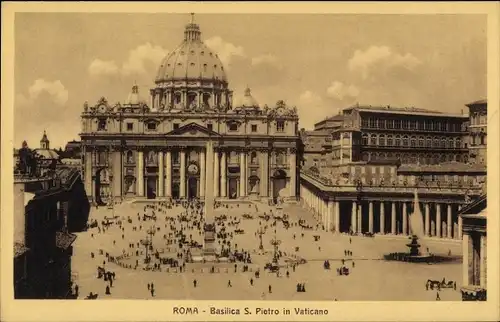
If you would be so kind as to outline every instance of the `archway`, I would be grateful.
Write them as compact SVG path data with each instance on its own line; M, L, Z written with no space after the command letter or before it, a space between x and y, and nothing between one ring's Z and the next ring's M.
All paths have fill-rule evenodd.
M152 176L149 176L147 179L147 199L155 199L156 197L156 186L157 178Z
M274 172L273 175L272 179L273 183L273 190L272 192L273 202L277 203L276 202L278 201L278 197L283 197L288 194L285 193L285 192L287 177L286 172L283 170L279 169Z
M237 179L235 178L230 178L229 181L229 199L236 199L238 196L238 186Z
M94 184L94 189L95 193L94 198L95 202L100 206L107 205L109 190L105 188L109 188L109 174L106 168L100 168L96 170Z
M197 198L198 196L198 179L195 177L189 177L188 182L188 191L187 195L188 199Z
M175 200L180 198L180 186L179 182L174 182L172 185L172 198Z

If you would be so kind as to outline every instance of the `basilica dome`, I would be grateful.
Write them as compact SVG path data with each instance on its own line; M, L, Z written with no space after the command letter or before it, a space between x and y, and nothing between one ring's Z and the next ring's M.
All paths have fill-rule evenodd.
M157 84L179 79L183 80L188 79L193 79L215 80L227 82L227 79L224 67L217 54L203 43L201 39L201 32L199 26L191 21L186 27L184 33L184 40L179 47L165 57L161 63L155 81Z

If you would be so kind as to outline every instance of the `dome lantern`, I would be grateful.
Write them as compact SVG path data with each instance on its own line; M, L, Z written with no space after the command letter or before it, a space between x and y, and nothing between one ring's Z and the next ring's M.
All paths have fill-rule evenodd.
M191 23L187 24L184 33L184 40L187 41L200 41L201 39L201 33L199 25L195 24L194 21L194 13L191 13Z

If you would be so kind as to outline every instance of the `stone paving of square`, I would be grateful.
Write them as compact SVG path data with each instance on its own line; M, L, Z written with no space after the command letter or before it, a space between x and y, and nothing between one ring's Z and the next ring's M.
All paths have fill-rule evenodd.
M238 228L244 230L244 234L235 235L230 244L250 252L252 260L249 272L242 272L242 263L237 262L237 273L234 269L234 263L187 263L184 273L170 267L167 273L167 265L161 265L161 271L142 270L145 247L141 245L139 249L142 254L137 257L133 256L123 262L133 264L137 258L142 262L137 269L124 267L107 261L104 269L115 272L116 276L110 295L105 295L106 281L97 278L97 266L103 266L106 252L115 257L123 253L135 253L139 248L128 249L130 243L136 244L148 235L146 231L154 226L156 232L152 239L153 248L160 250L160 255L175 258L176 250L174 245L168 245L163 236L171 232L165 216L174 217L186 210L182 206L156 211L157 220L138 221L137 214L143 214L146 203L128 203L124 202L111 210L106 207L92 208L90 220L95 219L100 224L105 217L117 216L122 219L123 232L115 223L104 232L99 233L97 228L89 228L87 232L79 233L74 246L74 254L72 258L72 267L75 282L79 288L79 298L83 299L91 292L99 295L98 299L163 299L208 300L287 300L344 301L381 300L435 301L437 291L426 291L425 284L428 279L457 281L457 290L444 289L439 292L441 300L460 301L461 263L451 263L429 265L382 261L383 254L399 251L406 253L408 238L400 236L382 236L368 237L341 235L314 229L306 230L293 225L287 230L279 222L276 227L276 238L281 240L280 250L288 255L294 254L307 260L306 264L299 264L294 271L283 267L281 277L264 270L264 265L272 260L273 247L270 243L275 236L274 227L269 227L263 237L263 243L266 253L258 255L259 237L256 233L259 228L259 220L263 226L271 224L259 218L265 211L268 215L273 208L265 204L257 203L229 204L229 208L217 208L214 215L224 214L240 219ZM424 239L419 242L434 254L461 254L461 243L454 241ZM312 215L300 205L284 205L283 212L287 214L291 223L303 218L309 225L316 226ZM347 259L346 266L350 268L349 276L339 276L336 269L341 266L341 258ZM203 236L197 231L184 229L186 234L202 244ZM296 292L296 283L305 283L306 292ZM153 298L147 287L148 283L154 283L155 294ZM322 263L328 258L332 269L325 270ZM250 213L254 219L242 219L244 213ZM353 255L345 258L344 250L351 250ZM260 269L260 278L255 278L254 271ZM216 268L216 273L209 273L212 266ZM314 235L320 236L319 242L314 240ZM99 255L99 249L103 249L103 255ZM267 292L270 284L273 292ZM132 224L127 221L128 217L132 218ZM197 287L192 286L196 278ZM147 209L146 213L151 213L152 209ZM251 277L255 283L250 285ZM96 255L92 259L91 252ZM285 273L288 269L289 278ZM230 230L235 228L225 226Z

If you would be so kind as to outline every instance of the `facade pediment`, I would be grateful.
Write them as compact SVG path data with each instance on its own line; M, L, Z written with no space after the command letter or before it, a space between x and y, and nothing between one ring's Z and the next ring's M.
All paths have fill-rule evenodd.
M220 134L216 132L198 124L193 122L167 133L166 135L169 136L184 136L197 137L201 137L220 136Z

